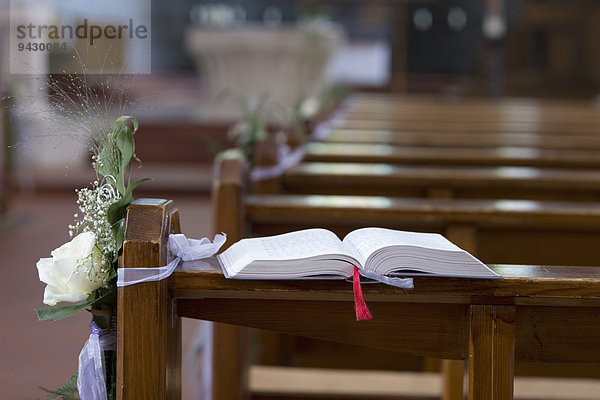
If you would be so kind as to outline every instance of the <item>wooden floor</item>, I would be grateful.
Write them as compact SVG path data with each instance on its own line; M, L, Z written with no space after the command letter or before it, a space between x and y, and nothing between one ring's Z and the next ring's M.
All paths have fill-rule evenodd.
M379 371L366 371L320 370L300 368L279 368L256 366L250 370L250 384L256 393L253 400L280 398L289 400L301 398L294 395L300 391L309 394L302 398L319 399L329 399L344 395L351 399L375 399L379 400L396 399L408 400L417 399L421 400L436 399L441 390L442 384L441 376L436 373L422 373ZM553 379L530 377L515 377L515 399L559 400L597 400L600 392L600 381L587 379L575 379L557 378Z

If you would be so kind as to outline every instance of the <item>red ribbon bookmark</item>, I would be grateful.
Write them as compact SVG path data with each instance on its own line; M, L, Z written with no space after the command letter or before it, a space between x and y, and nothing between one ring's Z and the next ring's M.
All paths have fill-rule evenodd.
M353 280L353 288L355 305L356 317L356 321L368 320L372 319L372 315L367 306L364 300L361 287L360 280L360 276L358 268L354 265Z

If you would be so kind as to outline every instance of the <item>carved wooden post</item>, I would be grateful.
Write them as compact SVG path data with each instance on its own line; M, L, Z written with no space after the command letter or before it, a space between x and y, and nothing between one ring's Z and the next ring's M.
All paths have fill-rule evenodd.
M261 168L267 168L276 166L279 162L278 157L278 148L279 146L276 140L276 134L270 131L267 137L264 141L256 144L253 163L254 167ZM274 194L279 192L279 178L269 178L247 183L251 188L252 193L267 194Z
M464 360L442 360L443 400L463 400L463 384L464 364ZM476 230L475 226L467 224L452 224L446 228L445 236L452 242L463 249L475 255L477 250L476 241Z
M471 305L470 311L468 362L469 368L469 400L513 400L514 362L516 306L486 305Z
M223 250L231 245L245 236L245 217L243 199L244 191L245 165L242 155L236 151L228 151L218 155L215 161L215 165L214 178L212 192L213 223L215 233L225 232L228 236Z
M229 400L244 399L248 397L249 346L247 329L231 325L216 323L211 323L212 327L210 356L209 364L211 369L204 372L210 376L205 376L205 383L209 386L208 390L213 400ZM240 155L234 152L226 152L218 156L215 165L215 179L213 183L213 203L214 229L215 233L225 232L228 236L224 249L244 237L244 223L243 182L245 165Z
M117 329L117 400L143 400L181 399L181 332L180 319L173 314L172 300L168 292L168 279L160 281L143 283L118 288ZM166 266L168 254L167 247L169 233L180 233L179 216L171 201L151 199L140 199L131 204L128 209L125 231L125 240L118 268L147 267Z

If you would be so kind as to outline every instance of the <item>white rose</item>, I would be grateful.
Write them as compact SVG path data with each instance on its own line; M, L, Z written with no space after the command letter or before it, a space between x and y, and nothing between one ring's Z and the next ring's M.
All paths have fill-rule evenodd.
M103 285L107 273L102 271L102 254L95 248L96 238L93 232L85 232L76 236L69 242L51 252L52 258L41 258L36 264L40 280L48 285L45 289L43 302L48 305L53 306L62 301L71 302L78 302L86 299L89 293Z

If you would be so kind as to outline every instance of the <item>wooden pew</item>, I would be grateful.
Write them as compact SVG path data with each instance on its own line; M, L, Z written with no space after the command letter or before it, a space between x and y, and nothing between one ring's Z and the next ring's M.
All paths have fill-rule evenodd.
M246 220L249 224L249 231L262 235L281 233L290 230L326 225L341 236L353 229L364 226L379 226L405 230L432 231L443 233L461 247L470 249L483 261L489 263L518 263L559 265L600 265L600 253L596 250L600 237L600 205L568 202L546 202L523 200L482 200L393 198L380 196L290 195L248 195L244 203ZM450 232L461 232L461 243L457 243Z
M181 355L179 317L186 317L259 328L423 356L440 357L467 361L469 376L469 399L509 400L513 398L513 374L515 361L572 362L597 363L600 358L600 326L596 323L600 307L600 271L596 268L513 266L491 266L506 279L498 280L479 280L440 278L415 278L415 289L408 291L379 284L364 286L364 296L375 316L371 321L357 323L354 319L351 284L341 281L260 281L226 280L218 270L176 270L169 279L120 288L118 292L117 375L118 400L177 399L181 397L180 367ZM124 246L120 267L153 267L166 264L168 233L179 231L179 217L172 203L167 201L144 200L133 203L128 212ZM229 381L233 387L240 383L235 373ZM245 397L242 392L238 397L217 397L231 400ZM235 372L244 360L230 366Z
M477 133L417 132L404 131L372 130L338 129L331 132L323 141L333 143L377 143L395 146L420 147L430 146L435 147L482 148L490 147L494 148L503 147L528 147L542 149L575 150L595 150L600 149L600 135L595 133L582 135L540 134L530 132L481 134Z
M491 101L486 99L445 101L438 98L432 98L355 95L344 125L331 133L324 141L330 143L381 144L414 148L409 151L423 156L421 147L441 148L446 147L456 148L451 152L466 152L472 148L503 148L504 157L510 157L512 151L517 158L524 154L535 154L533 150L520 150L511 148L520 147L545 150L596 150L600 144L600 111L594 104L581 102L558 102L506 99ZM396 152L395 148L350 146L344 152L352 153L356 156L361 153L378 153L382 155ZM543 152L534 158L555 157L555 152ZM323 153L328 147L316 146L315 152ZM538 129L538 125L548 125L551 129ZM486 157L496 158L495 154L485 154L488 150L483 150ZM558 158L569 157L561 154ZM460 129L461 123L466 129Z
M519 122L527 122L543 120L548 121L560 120L572 123L587 124L600 120L600 114L598 109L592 101L571 100L554 100L517 97L488 98L476 97L456 98L437 96L403 95L397 96L386 94L373 94L360 93L352 95L352 115L361 114L370 118L383 116L399 120L431 118L432 113L448 120L469 118L474 121L495 121L508 119Z
M304 161L319 162L358 162L400 164L455 165L547 167L562 168L600 168L600 153L596 150L565 150L522 147L475 148L419 146L405 147L371 143L351 143L347 144L314 142L307 144Z
M435 133L410 133L379 131L338 130L332 133L333 138L325 143L312 143L307 147L306 162L287 171L281 179L281 190L299 193L388 195L411 197L506 198L597 201L597 171L598 149L593 144L600 145L600 135L577 135L574 142L569 135L545 135L530 133L487 135ZM561 118L573 126L585 115L591 118L600 116L596 108L578 103L542 103L546 107L521 106L520 102L502 100L497 103L465 101L446 103L429 99L414 103L398 97L377 97L369 102L370 96L358 96L373 106L367 110L383 118L399 117L391 111L404 110L408 118L423 119L427 109L443 110L450 119L461 113L470 113L471 108L478 110L475 119L483 113L485 118L518 115L529 116L528 108L547 118ZM390 141L407 139L403 146L378 143L379 139ZM519 143L519 138L526 138L524 142L535 147L519 146L504 146L508 143ZM549 169L553 167L577 167L577 170ZM362 110L359 104L349 116ZM579 169L586 164L590 169ZM467 146L461 146L473 138ZM553 105L549 112L547 104ZM342 142L347 138L351 143Z
M457 240L463 242L463 247L468 247L471 245L468 243L476 243L472 239L472 235L469 229L463 229L461 227L454 229L455 228L449 229L448 235L462 237ZM508 159L515 163L514 158L515 160L514 154L523 155L521 154L531 155L532 153L531 149L525 149L525 152L521 151L524 149L513 149L512 159L506 156L499 158L499 161L493 161L492 165L496 165L493 163L504 163ZM542 165L552 165L548 160L552 160L552 157L557 158L556 155L560 152L545 152L544 156L545 156L542 160ZM573 158L569 159L568 157L562 159L558 157L560 161L565 163L565 165L572 162ZM527 160L525 165L530 162L537 162L533 157L529 157ZM578 157L582 155L582 152L577 152ZM585 192L584 187L581 192ZM572 152L572 154L576 154L576 152ZM309 158L310 156L310 150L309 152ZM564 156L561 153L560 156ZM565 182L564 178L562 182ZM464 157L461 158L464 160ZM549 179L552 180L552 178ZM471 239L468 238L471 237Z
M519 133L492 135L433 133L409 133L382 131L342 130L333 131L326 143L311 143L308 147L305 162L285 172L279 184L272 185L271 190L296 193L385 195L411 197L434 197L528 199L597 201L598 169L550 169L549 166L580 167L585 164L594 168L599 153L593 143L600 146L600 135L574 136L575 141L568 135L545 135L530 133ZM465 113L474 108L485 113L486 120L491 115L499 118L507 114L528 115L527 108L502 100L497 103L465 101L450 103L429 101L402 102L402 98L380 97L368 111L383 118L398 117L389 110L408 110L407 117L414 118L423 109L433 108L449 112L446 116L452 119L458 112ZM558 113L570 123L575 125L581 115L596 117L600 114L593 106L567 103L571 106L565 112L563 103L556 103L550 112L546 109L545 117L550 118ZM376 143L381 139L390 141L407 139L404 146ZM519 146L504 146L508 143L518 144L521 137L527 139ZM517 165L530 165L536 167L521 167ZM350 139L350 143L344 143L343 139ZM524 142L535 147L525 147Z
M447 132L462 133L466 132L483 133L508 133L529 132L559 134L593 134L598 132L598 125L594 123L593 124L571 125L567 123L560 123L545 125L538 123L514 123L507 121L502 123L490 122L471 123L467 120L463 121L437 121L434 116L430 116L431 120L400 121L396 121L384 119L347 119L340 128L351 129L399 130L413 132Z
M444 105L434 110L431 104L403 108L392 105L387 113L375 107L369 112L355 109L350 112L346 126L352 128L357 121L370 128L388 119L399 124L396 132L371 130L341 129L332 133L325 141L336 144L310 144L305 160L324 161L385 162L408 162L441 165L437 168L418 165L367 165L332 163L305 163L287 172L281 179L281 186L284 192L344 194L361 194L443 198L456 197L460 198L517 199L573 200L596 201L595 183L586 179L595 180L598 171L546 171L534 168L480 167L469 169L459 167L463 165L506 165L580 167L589 160L588 166L596 169L595 161L597 144L598 111L588 105L584 111L579 103L565 112L563 104L543 114L535 111L530 114L513 110L484 110L478 105L461 103L451 107ZM431 122L433 133L421 132L406 133L413 125L420 126L424 121ZM472 232L460 231L459 240L474 244ZM456 128L462 124L468 125L464 133ZM344 145L344 138L359 145ZM575 136L569 129L574 126L575 132L584 132ZM396 146L380 145L382 141ZM568 190L572 185L578 189ZM511 133L498 134L505 130Z
M147 399L181 399L181 322L173 305L169 284L170 280L163 280L158 282L146 283L118 288L117 295L117 399L122 400ZM137 200L129 206L126 219L125 238L122 254L119 259L119 268L155 267L167 265L168 259L168 234L180 232L179 214L172 201L151 199Z
M243 203L245 187L245 179L244 163L237 153L225 152L218 157L215 168L215 183L213 189L213 200L216 232L224 231L230 233L228 237L228 245L246 236L246 223ZM213 350L211 363L213 364L211 381L216 392L231 390L236 393L243 389L231 385L229 374L219 373L223 368L224 359L221 354L231 355L236 353L231 351L232 347L239 349L240 353L245 354L249 351L238 347L241 340L233 340L233 347L231 342L213 340L212 346ZM282 342L280 337L260 332L261 344L267 353L276 355L270 361L276 359L281 360L281 355L277 354ZM248 332L225 325L215 324L212 330L213 338L223 337L228 338L243 338L248 336ZM459 378L460 385L456 386L454 381L445 383L452 388L448 399L455 399L462 395L462 371ZM240 382L244 380L243 370L238 370ZM381 353L376 355L370 354L371 359L381 357ZM349 349L354 355L356 361L356 348ZM350 363L357 366L355 361ZM361 357L362 362L366 359ZM233 360L228 360L230 364Z
M467 199L517 199L540 200L600 201L600 170L551 169L528 167L500 167L399 165L360 163L329 163L305 162L288 169L279 179L278 190L283 193L355 195L376 195L400 197L456 198Z
M477 102L462 99L451 103L443 103L438 100L428 103L422 102L400 105L391 101L367 107L357 103L349 110L348 119L353 120L379 120L383 119L391 121L406 122L434 120L440 122L460 122L472 124L484 123L488 124L495 123L501 125L507 123L528 126L547 126L557 123L590 128L600 123L600 113L596 105L590 102L557 103L553 104L541 102L536 106L529 107L525 106L520 107L516 104L512 107L505 104L499 104L487 99L481 99Z
M596 106L589 102L580 102L525 100L510 99L494 100L484 99L443 101L437 98L379 96L375 98L357 94L354 99L353 106L343 127L357 129L384 129L408 131L451 132L461 133L468 132L488 133L529 132L544 134L548 133L565 134L597 134L600 123L600 113Z
M553 203L526 201L426 201L418 199L394 199L378 196L367 197L353 196L249 196L242 202L243 182L239 169L242 165L240 160L228 160L218 165L217 176L227 177L220 183L216 181L214 204L222 204L227 200L229 205L220 211L216 231L228 231L227 226L245 236L237 227L246 226L249 232L261 235L272 234L312 226L323 226L331 228L341 235L359 226L388 226L400 229L424 230L441 232L465 249L495 260L509 260L517 263L528 259L530 263L596 265L600 258L591 258L599 238L596 227L600 210L597 206L590 210L574 203ZM573 254L560 250L573 246L577 249Z
M567 167L580 167L584 164L595 169L600 137L596 134L572 136L564 134L510 133L483 135L470 133L418 132L337 129L327 138L325 143L313 143L308 146L305 164L292 169L283 179L283 188L306 193L352 193L349 187L356 187L359 194L378 194L412 196L432 193L436 196L476 197L493 198L561 199L569 195L570 182L578 188L574 197L586 200L597 200L594 194L596 171L547 171L530 168L503 168L504 166ZM358 95L349 116L350 120L358 115L368 116L371 120L412 121L425 121L433 118L450 122L467 118L469 123L515 121L540 121L578 126L582 124L599 126L600 111L590 103L574 102L557 102L505 99L496 101L480 100L443 101L436 98ZM459 167L464 165L478 166L477 170ZM358 165L349 163L380 163L380 165ZM428 168L421 164L441 166ZM382 163L401 164L387 166ZM344 189L344 182L350 182Z

